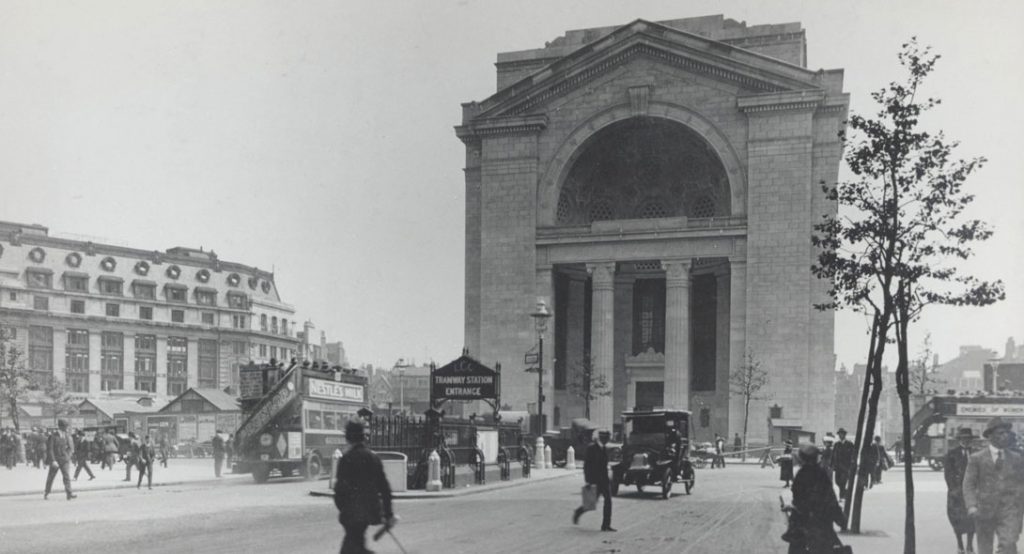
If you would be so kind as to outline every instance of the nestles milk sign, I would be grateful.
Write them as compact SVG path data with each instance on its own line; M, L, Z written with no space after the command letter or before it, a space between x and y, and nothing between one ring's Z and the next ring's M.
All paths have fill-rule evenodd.
M339 400L362 403L364 399L364 392L363 387L355 385L348 384L312 378L308 378L308 394L310 397L334 400Z
M982 417L1011 417L1024 418L1024 404L971 404L957 404L957 416Z

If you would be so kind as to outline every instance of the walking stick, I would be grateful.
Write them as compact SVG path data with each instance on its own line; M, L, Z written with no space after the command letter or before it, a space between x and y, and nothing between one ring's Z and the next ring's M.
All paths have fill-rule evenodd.
M400 542L391 530L393 526L389 523L387 523L379 529L373 536L375 542L379 540L385 533L391 536L403 554L407 554L407 552L404 548Z

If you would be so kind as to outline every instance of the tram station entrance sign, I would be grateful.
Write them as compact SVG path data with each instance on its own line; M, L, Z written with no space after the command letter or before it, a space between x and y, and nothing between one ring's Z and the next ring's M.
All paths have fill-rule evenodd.
M431 406L437 406L448 400L469 401L485 401L494 406L498 406L500 397L500 364L497 369L491 369L465 353L457 359L439 368L432 368L430 376Z

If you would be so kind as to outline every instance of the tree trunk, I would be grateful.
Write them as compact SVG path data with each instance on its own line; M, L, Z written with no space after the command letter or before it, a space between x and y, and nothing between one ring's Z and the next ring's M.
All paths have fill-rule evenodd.
M881 371L891 313L887 309L873 318L871 344L865 378L865 392L870 385L870 393L867 399L867 416L862 427L859 421L855 445L856 454L847 485L847 505L852 503L850 529L854 533L860 533L861 514L865 487L862 477L864 464L871 441L870 436L874 430L877 418L879 397L883 386Z
M899 357L896 376L897 390L901 403L903 439L903 447L906 453L910 447L910 427L911 423L909 379L908 328L909 321L904 298L899 310L897 330L897 345ZM914 497L914 487L912 469L912 455L904 455L905 490L905 533L904 554L916 554L916 539Z
M742 460L746 461L747 439L749 412L750 397L749 393L745 399L744 415L743 426L742 449L743 449Z

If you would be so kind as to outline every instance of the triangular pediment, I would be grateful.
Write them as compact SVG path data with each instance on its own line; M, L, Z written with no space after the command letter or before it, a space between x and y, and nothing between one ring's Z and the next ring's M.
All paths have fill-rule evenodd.
M764 55L663 25L642 20L637 20L583 46L480 102L473 104L473 113L465 122L512 117L522 117L537 113L542 105L583 86L602 75L638 58L653 60L686 72L730 83L750 94L777 93L823 89L819 73Z

